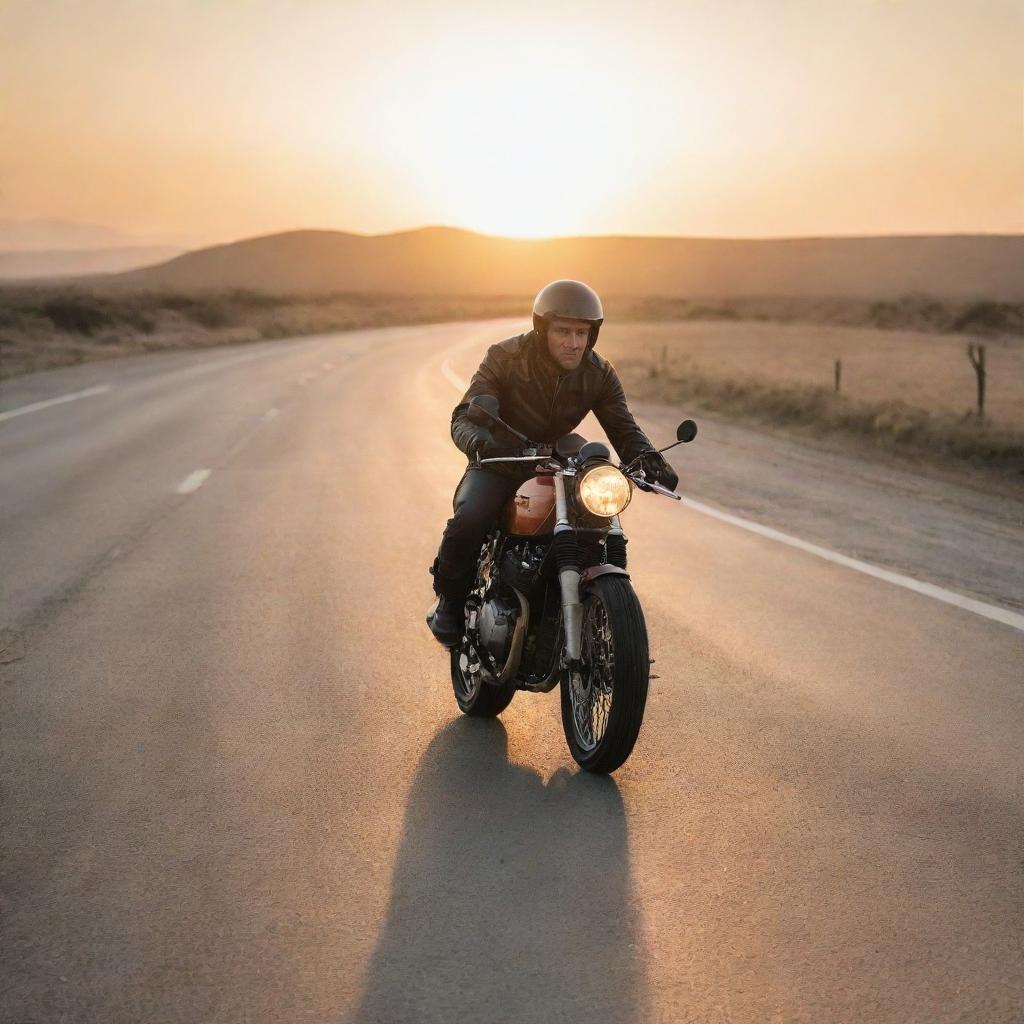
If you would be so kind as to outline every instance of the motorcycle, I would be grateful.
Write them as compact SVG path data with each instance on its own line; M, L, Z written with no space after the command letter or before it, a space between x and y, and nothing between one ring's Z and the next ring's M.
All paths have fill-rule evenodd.
M468 716L493 717L503 712L518 691L545 693L560 685L562 728L573 759L585 770L606 775L620 767L631 754L642 723L648 691L651 662L644 616L627 571L626 538L619 519L636 489L680 500L680 496L646 477L639 457L628 464L613 464L608 446L571 433L552 446L534 443L500 419L496 397L475 396L467 413L473 422L483 425L497 424L524 444L519 455L477 459L477 464L532 463L534 475L519 487L482 545L474 584L466 600L462 641L450 649L452 687L459 707ZM694 440L697 424L687 419L677 427L676 442L660 451Z

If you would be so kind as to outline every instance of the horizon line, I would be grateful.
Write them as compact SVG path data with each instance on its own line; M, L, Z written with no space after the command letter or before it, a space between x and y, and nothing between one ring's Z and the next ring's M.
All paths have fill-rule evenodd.
M450 232L503 241L525 243L587 239L639 239L647 241L707 241L740 242L872 240L962 238L1023 238L1024 231L969 231L818 234L770 235L689 235L652 234L615 232L525 236L505 235L452 225L438 224L426 224L414 227L371 233L338 228L314 227L295 227L236 237L229 241L208 243L200 248L208 248L295 234L335 234L367 239L393 237L424 232Z

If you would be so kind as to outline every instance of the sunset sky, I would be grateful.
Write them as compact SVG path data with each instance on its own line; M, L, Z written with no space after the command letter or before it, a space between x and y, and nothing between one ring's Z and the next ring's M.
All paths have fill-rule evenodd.
M0 0L0 219L48 218L102 224L148 239L196 244L300 227L323 227L375 233L440 223L511 235L627 233L747 237L849 234L1024 231L1024 4L1019 0L681 0L677 2L416 2L364 3L251 0L92 0L88 2Z

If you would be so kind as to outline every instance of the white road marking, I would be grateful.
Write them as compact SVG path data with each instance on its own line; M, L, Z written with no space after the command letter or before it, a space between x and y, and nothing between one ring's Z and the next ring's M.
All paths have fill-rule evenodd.
M0 422L57 405L105 393L111 390L112 385L107 383L89 388L80 391L33 403L0 413Z
M452 371L449 361L446 360L442 365L441 372L452 385L460 394L464 394L468 387L468 382L464 381Z
M210 469L202 468L194 471L184 478L178 486L176 490L178 494L185 495L195 492L211 475L212 471Z
M828 561L918 593L1024 631L1024 615L962 595L944 588L887 570L805 541L769 527L749 521L683 496L681 503L692 510L745 530L798 549Z
M684 496L680 503L694 511L777 542L782 543L828 561L1001 623L1024 632L1024 615L962 595L944 588L875 566L762 525L714 508ZM469 384L453 372L447 359L441 367L441 372L457 392L464 393Z

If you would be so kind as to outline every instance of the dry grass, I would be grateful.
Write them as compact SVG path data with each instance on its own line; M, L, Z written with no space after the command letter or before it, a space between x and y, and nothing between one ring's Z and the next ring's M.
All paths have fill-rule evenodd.
M522 315L530 309L530 296L474 296L420 297L364 294L276 295L247 291L157 292L68 285L0 286L0 378L95 359L172 348L196 348L255 340L378 326ZM679 347L674 339L681 330L692 339L705 332L712 351L720 337L739 339L749 332L772 331L771 322L859 325L888 328L900 327L937 334L966 330L985 338L1024 337L1024 305L994 301L946 302L910 297L894 301L760 298L709 301L675 298L635 298L612 296L607 301L610 334L615 323L638 321L672 321L658 326L644 327L652 345ZM829 362L827 327L809 336L820 357ZM735 332L736 321L753 321L741 334Z
M523 295L414 297L398 295L338 294L296 296L247 291L157 292L67 285L11 285L0 287L0 378L96 359L170 348L193 348L296 335L379 326L525 315L532 298ZM636 321L672 321L661 325L641 328L650 336L649 345L678 347L674 337L681 331L697 346L698 335L708 334L706 345L715 350L718 338L736 339L765 330L775 339L771 323L839 324L940 334L965 330L992 340L993 349L1003 337L1024 338L1024 304L988 301L940 302L918 297L873 302L846 299L768 298L712 300L609 296L606 306L610 325ZM834 358L826 349L833 338L850 337L823 327L808 336L820 362ZM807 371L807 359L798 358L802 373ZM736 321L744 321L742 334L735 331Z
M925 455L956 456L1020 478L1024 472L1024 306L1002 303L938 303L918 298L876 303L829 300L738 299L726 302L611 298L600 350L619 364L633 394L647 394L740 419L787 426L807 434L830 433ZM242 291L194 293L108 292L51 286L0 288L0 378L90 360L157 350L208 347L257 340L381 326L522 315L531 302L524 296L419 297L375 295L276 296ZM969 340L983 340L987 346L988 388L985 422L972 415L976 378L964 351ZM832 394L834 360L842 360L842 395ZM878 329L902 325L916 329Z
M642 361L671 377L782 387L833 389L835 359L842 360L842 395L853 402L872 404L899 401L930 413L959 417L969 413L975 405L975 375L966 355L967 335L878 330L835 326L736 322L609 325L601 334L601 351L615 362ZM987 379L986 415L994 425L1024 431L1024 338L987 339Z
M985 337L1024 336L1024 303L986 300L964 301L942 301L922 296L906 296L902 298L872 301L846 298L774 297L721 299L645 298L624 299L610 298L607 304L610 321L749 321L826 324L933 333L969 333Z
M1019 339L988 340L988 391L985 420L974 415L975 377L965 351L968 336L739 322L727 323L643 324L609 328L602 336L602 351L619 365L631 392L738 419L793 428L809 436L838 435L927 458L966 461L1024 482L1024 342ZM833 393L834 359L842 359L842 394Z
M483 297L412 298L399 296L334 295L301 298L241 292L190 294L166 293L108 293L51 287L0 288L0 378L88 361L159 350L200 348L353 329L515 315L529 305L523 298Z

